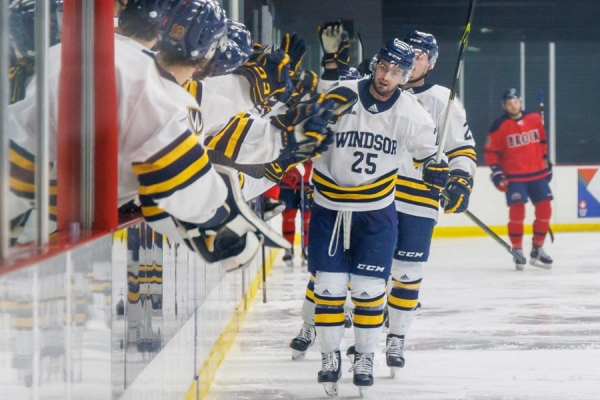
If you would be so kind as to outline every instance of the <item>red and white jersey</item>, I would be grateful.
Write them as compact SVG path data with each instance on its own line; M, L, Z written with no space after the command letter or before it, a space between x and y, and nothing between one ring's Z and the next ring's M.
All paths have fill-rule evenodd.
M545 165L544 161L547 157L547 138L540 114L523 111L522 118L515 120L506 115L497 119L492 126L484 148L485 163L489 166L497 164L502 168L509 181L524 182L540 179L548 176L548 170Z
M395 204L398 211L408 214L437 220L439 205L438 195L432 195L422 180L422 168L415 169L410 156L401 157L401 164L399 168L396 184ZM459 99L455 98L449 111L446 132L446 139L444 152L448 159L450 170L461 170L474 177L476 167L476 156L474 139L467 123L465 110ZM438 134L440 134L444 120L450 92L448 88L438 85L426 85L406 89L415 95L429 110L437 126Z

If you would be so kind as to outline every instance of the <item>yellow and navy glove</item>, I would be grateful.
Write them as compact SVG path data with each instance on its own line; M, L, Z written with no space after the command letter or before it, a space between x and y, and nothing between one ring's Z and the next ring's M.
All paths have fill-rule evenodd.
M307 70L296 74L295 78L292 78L292 82L294 85L294 90L292 94L286 104L290 109L296 106L301 102L306 100L312 96L316 91L319 79L317 74L311 70Z
M292 87L290 79L290 57L282 50L273 51L270 47L255 47L255 52L246 63L234 71L235 74L242 75L247 78L250 84L251 90L250 96L255 106L263 107L267 112L270 111L271 101L278 98Z
M443 193L442 203L444 208L444 213L448 214L455 213L461 213L467 210L472 189L473 183L473 179L467 172L460 170L453 170L450 174L447 185Z
M445 187L449 177L449 168L447 163L445 160L441 160L439 164L435 164L435 157L432 156L424 162L422 178L424 183L429 189L432 194L439 194Z
M304 39L295 33L291 34L287 33L282 37L281 48L290 58L290 72L292 79L299 74L299 67L301 62L307 51L307 47Z
M301 151L305 148L311 149L319 145L329 136L333 135L327 128L328 121L333 118L333 108L334 104L333 100L325 100L325 95L321 94L317 98L306 103L301 103L296 107L276 116L271 117L271 124L275 126L281 130L282 146L281 155L279 158L286 158L291 154Z
M336 62L339 68L346 66L350 63L349 50L350 49L348 32L344 31L341 21L327 21L323 26L319 26L317 30L324 53L322 61L322 66L331 62Z

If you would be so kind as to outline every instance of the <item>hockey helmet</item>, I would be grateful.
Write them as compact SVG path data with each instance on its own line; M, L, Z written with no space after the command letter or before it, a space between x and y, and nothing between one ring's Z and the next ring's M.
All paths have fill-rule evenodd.
M439 53L439 49L435 38L433 35L415 30L404 39L404 41L416 50L420 50L427 54L429 59L429 64L433 67L435 64Z
M217 55L215 65L212 74L214 76L225 75L230 73L237 68L245 63L253 52L251 34L243 23L227 20L227 47L225 51L221 52Z
M163 17L163 22L161 26L162 36L160 48L168 50L190 60L211 59L217 51L217 46L224 53L227 45L226 24L226 17L225 12L219 3L213 0L187 0L183 2L176 0L171 0L168 5Z
M123 11L121 11L121 14L126 13L136 14L140 18L149 23L159 25L163 14L170 0L128 0Z
M519 91L515 88L510 88L506 90L505 90L502 95L502 102L504 103L509 100L512 99L520 99L520 95Z
M400 84L405 84L410 77L410 74L414 66L414 62L415 54L413 48L404 42L396 38L395 39L388 41L373 58L370 65L370 69L374 77L375 70L380 61L383 60L387 61L391 64L400 68L404 71Z

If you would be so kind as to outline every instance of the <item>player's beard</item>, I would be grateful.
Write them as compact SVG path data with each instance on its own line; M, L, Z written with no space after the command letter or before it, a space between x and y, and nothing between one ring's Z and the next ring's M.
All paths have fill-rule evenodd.
M428 75L429 71L427 71L424 73L419 77L414 79L409 79L407 83L414 83L419 81L423 79ZM412 78L412 76L410 77Z
M391 85L387 85L387 91L385 88L381 88L381 90L378 86L378 82L374 80L372 82L372 86L376 93L381 96L384 97L391 97L396 90L397 90L397 86L392 87Z

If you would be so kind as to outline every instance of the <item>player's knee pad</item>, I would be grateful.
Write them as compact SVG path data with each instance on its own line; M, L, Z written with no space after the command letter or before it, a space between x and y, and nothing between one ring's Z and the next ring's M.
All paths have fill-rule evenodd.
M318 271L316 277L314 285L315 317L315 325L324 327L329 326L344 326L344 305L346 300L348 280L348 275L344 273L336 273L322 272Z
M517 223L522 223L525 217L525 203L516 203L509 206L509 216L510 222Z
M423 262L411 262L395 260L392 266L392 287L388 296L388 308L404 311L412 310L416 308L418 301L419 290L423 276Z
M383 323L383 310L385 303L385 280L381 278L363 276L361 275L351 275L351 291L352 301L354 305L354 315L353 320L355 328L374 328L381 327Z
M535 215L536 219L538 219L546 221L550 220L552 212L552 209L550 200L543 200L535 204Z

